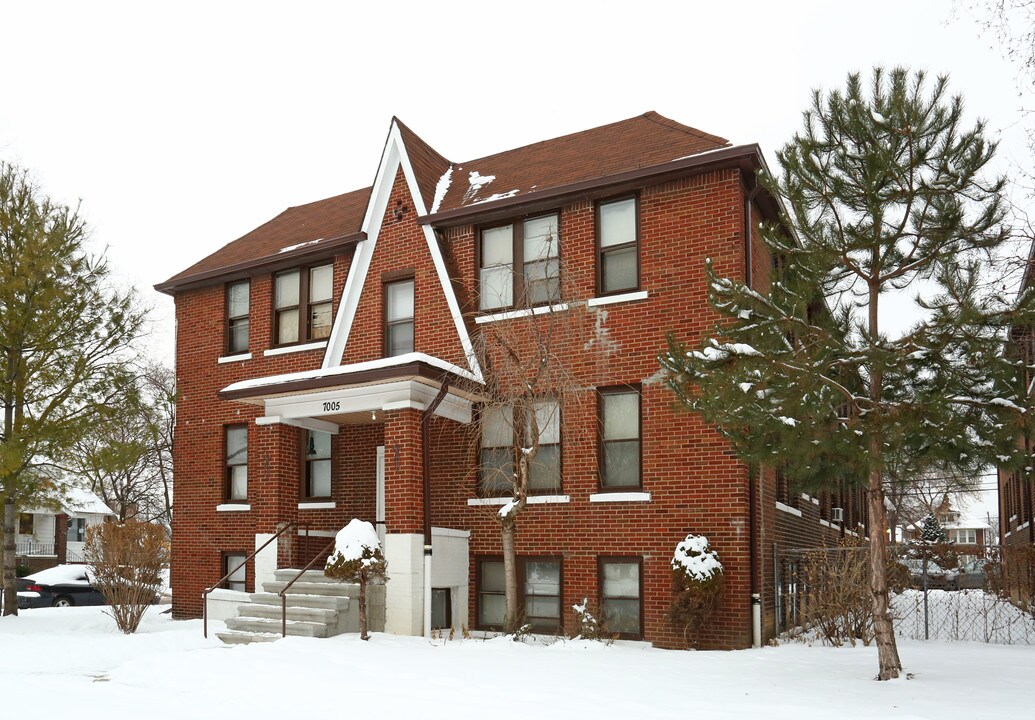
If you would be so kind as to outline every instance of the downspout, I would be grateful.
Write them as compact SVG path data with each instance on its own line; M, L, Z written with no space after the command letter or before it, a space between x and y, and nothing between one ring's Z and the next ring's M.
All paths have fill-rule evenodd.
M745 228L745 284L747 288L753 289L753 222L752 203L760 188L755 179L754 186L745 194L745 204L743 220Z
M759 648L762 643L762 625L761 572L759 552L759 516L761 504L763 474L761 466L757 465L754 469L749 468L748 473L749 499L749 563L750 561L752 647ZM745 243L745 284L748 289L753 289L753 225L752 202L759 189L757 182L753 177L754 185L746 194L744 211Z
M448 381L443 379L440 389L431 403L423 412L421 418L423 509L424 564L423 603L423 635L430 638L432 619L432 588L431 583L432 561L432 533L430 492L431 488L430 455L430 419L449 391Z
M758 525L755 517L759 507L760 483L763 475L760 464L748 469L749 503L749 553L751 588L752 647L757 648L761 647L762 634L761 621L761 611L760 572L758 546Z

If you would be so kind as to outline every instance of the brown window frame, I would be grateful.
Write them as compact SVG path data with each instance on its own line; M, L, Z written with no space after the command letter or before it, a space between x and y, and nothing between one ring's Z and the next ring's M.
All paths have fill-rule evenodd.
M300 435L301 440L299 457L300 467L300 478L299 497L300 501L329 501L333 498L334 490L334 435L330 433L323 433L330 436L331 440L330 447L330 455L326 458L308 458L307 443L311 432L324 432L305 429ZM330 486L328 495L313 495L309 492L311 488L310 476L311 462L329 460L331 469Z
M413 332L414 346L412 352L416 352L416 318L417 300L415 274L413 270L385 273L382 277L382 358L394 357L404 354L390 355L390 330L392 326L404 324L405 320L390 323L388 317L388 288L396 284L413 283L413 302L414 308L413 315L408 322L413 325Z
M558 443L540 443L540 448L557 446L557 468L558 482L556 488L544 489L533 489L530 485L528 496L545 496L562 494L564 485L564 456L563 417L564 413L563 404L557 397L551 400L557 405L558 425ZM484 465L482 458L482 452L484 448L482 444L483 433L479 430L478 453L477 459L478 471L476 478L476 496L481 497L505 497L510 490L502 490L497 494L486 492L484 485L482 472ZM511 460L515 468L518 460L519 440L516 436L517 428L513 416L514 407L511 407L511 426L515 434L511 445L497 447L508 447L512 453ZM484 406L479 406L476 411L476 420L481 425ZM540 403L547 400L541 398Z
M559 593L557 597L559 602L558 623L557 627L537 626L533 625L532 631L543 634L565 634L564 574L564 560L563 555L520 555L516 558L518 566L518 596L523 622L526 618L525 613L526 600L527 562L557 562L559 573ZM482 562L504 562L502 555L475 555L475 612L473 628L480 630L502 631L502 625L485 625L481 624ZM498 595L506 593L493 592L492 594Z
M558 209L526 214L506 220L476 227L475 258L475 281L478 312L489 314L527 307L542 307L562 302L561 258L562 246L562 210ZM524 222L556 215L557 221L557 241L558 289L557 298L540 303L526 302L525 298ZM483 308L481 304L481 278L483 250L483 232L508 225L513 226L512 237L512 252L511 269L513 281L512 286L512 298L510 304Z
M240 556L245 558L244 570L245 572L244 589L238 592L248 592L251 585L251 574L249 571L247 558L250 552L243 550L226 550L220 552L221 564L221 577L227 576L230 572L229 558L232 556ZM230 586L230 580L228 577L220 586L224 589L232 589Z
M597 471L598 491L603 493L612 492L641 492L644 486L643 469L644 446L643 429L643 399L642 386L637 383L597 387L596 391L597 397L597 426L599 431L597 435ZM639 402L638 433L639 450L638 485L604 485L605 447L606 441L604 435L604 396L609 395L632 394L637 394ZM622 442L629 440L625 438Z
M224 501L228 503L246 503L248 499L248 454L249 436L247 423L231 423L223 426L223 443L224 489L223 493ZM229 432L235 429L245 429L245 461L243 465L246 469L246 490L244 498L232 498L232 469L243 464L238 463L231 464L229 454Z
M250 346L250 312L251 300L250 296L251 284L250 279L246 278L229 282L224 286L225 302L225 310L224 314L226 319L224 349L227 355L235 355L248 353ZM235 316L231 315L230 301L232 288L240 285L246 285L248 289L248 304L249 310L247 314ZM248 329L245 346L242 350L233 346L233 331L235 324L243 320Z
M598 199L594 205L594 231L596 274L596 293L598 297L637 292L642 289L642 261L641 202L640 193L636 192ZM630 199L634 201L635 224L636 236L634 241L624 243L603 248L601 244L602 239L600 213L601 206L625 201ZM636 264L636 286L608 291L604 290L604 266L603 259L605 254L630 248L635 248Z
M598 602L599 614L606 627L606 613L604 603L605 599L604 592L604 564L611 563L638 564L639 572L639 630L637 634L625 633L616 634L620 639L639 640L643 639L644 633L644 569L642 556L620 555L599 555L597 559L597 572ZM617 596L613 599L632 599L630 598Z
M271 308L271 347L287 347L314 342L328 341L329 334L333 328L334 308L334 262L330 261L286 269L272 274L270 298ZM276 305L276 278L298 272L299 278L298 304L278 309ZM312 271L324 267L331 267L331 296L329 300L314 303L310 296L310 279ZM331 329L325 337L313 338L310 307L330 304L331 316ZM290 342L280 342L278 313L298 309L298 339Z

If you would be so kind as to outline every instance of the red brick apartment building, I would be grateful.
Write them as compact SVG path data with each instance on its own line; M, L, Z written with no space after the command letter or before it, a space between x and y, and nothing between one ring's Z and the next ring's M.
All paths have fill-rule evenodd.
M254 558L230 586L252 591L280 567L302 564L352 517L375 522L382 534L391 577L386 589L386 631L420 635L439 625L492 630L502 622L501 542L492 512L504 503L474 468L497 444L499 419L480 418L476 392L467 391L485 377L475 349L479 334L492 324L522 321L531 312L513 302L523 289L546 305L557 301L561 269L571 302L554 311L586 314L603 358L579 364L583 346L568 349L590 401L553 409L539 460L548 465L517 527L525 612L538 628L573 631L572 605L588 597L618 633L671 648L683 642L664 619L672 596L669 564L675 545L689 532L707 535L724 563L728 583L723 606L704 636L705 647L742 648L753 642L752 594L761 598L761 639L771 635L790 598L779 549L835 541L839 535L864 531L861 498L854 492L820 500L793 493L771 472L756 473L738 461L722 438L695 415L674 409L674 396L657 379L667 333L697 341L717 319L707 301L705 258L722 273L764 289L772 263L753 226L776 217L777 203L755 183L764 160L757 145L739 145L649 112L641 116L466 162L449 162L400 122L393 119L373 186L287 210L156 287L176 298L178 390L175 466L177 489L172 574L177 618L199 616L203 590L223 576L229 559L248 555L288 522L304 524L319 542L294 542L295 527ZM469 442L471 423L482 423L481 447Z

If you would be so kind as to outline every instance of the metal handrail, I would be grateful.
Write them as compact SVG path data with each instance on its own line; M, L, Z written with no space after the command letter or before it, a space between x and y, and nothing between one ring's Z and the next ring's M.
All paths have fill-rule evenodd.
M292 528L297 529L301 527L297 521L292 521L287 523L278 531L257 549L250 554L236 567L225 575L212 586L206 589L202 593L203 607L203 635L207 640L207 597L213 590L217 589L231 576L247 564L247 562L253 558L286 531ZM306 536L308 545L308 525L306 525Z
M316 554L312 560L296 574L279 593L281 599L282 609L282 637L286 637L286 593L303 574L312 567L321 556L335 544L336 539L332 539L321 551ZM307 548L308 546L308 535L307 537Z

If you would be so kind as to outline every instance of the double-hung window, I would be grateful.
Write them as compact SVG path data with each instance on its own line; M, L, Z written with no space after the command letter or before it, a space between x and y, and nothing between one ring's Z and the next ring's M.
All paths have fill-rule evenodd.
M517 454L533 445L533 439L538 432L538 450L529 463L529 494L547 494L559 491L561 486L561 423L559 403L555 400L539 400L532 404L533 417L531 412L521 413L511 404L483 408L481 419L482 427L479 474L480 493L485 496L506 495L514 492Z
M331 433L309 430L306 434L305 457L305 475L304 498L331 498Z
M297 269L279 273L274 276L274 345L286 345L306 341L322 340L330 335L332 316L333 265L328 264L316 267Z
M18 521L18 534L31 536L34 535L34 514L30 513L20 513Z
M242 552L228 552L223 554L222 571L223 576L230 575L224 582L224 588L231 590L245 592L247 587L247 570L246 561L247 555Z
M249 323L250 283L247 279L227 284L226 295L227 321L227 351L230 355L248 352L249 342Z
M642 633L642 558L621 558L601 557L599 561L600 602L604 622L608 630L626 638L639 638Z
M564 627L561 609L562 599L562 565L560 557L518 557L518 569L519 601L521 605L522 621L531 625L534 630L544 632L558 632ZM498 558L483 558L478 561L476 580L477 584L477 625L483 629L501 629L505 622L506 608L504 562Z
M559 235L559 213L554 213L481 230L479 250L479 306L481 310L490 310L541 305L558 301L560 296Z
M639 288L639 238L637 197L629 197L616 200L601 202L597 205L597 252L598 292L602 295L633 291Z
M415 314L415 281L411 279L385 284L384 289L385 306L384 310L385 324L384 339L385 357L392 357L414 352L415 346L414 334L415 330L414 320Z
M641 486L641 399L639 390L635 387L622 386L600 389L599 399L601 431L599 459L600 489L621 489L637 488Z
M225 453L226 457L225 490L225 498L230 501L242 501L247 500L248 494L248 430L247 425L233 425L225 427Z

